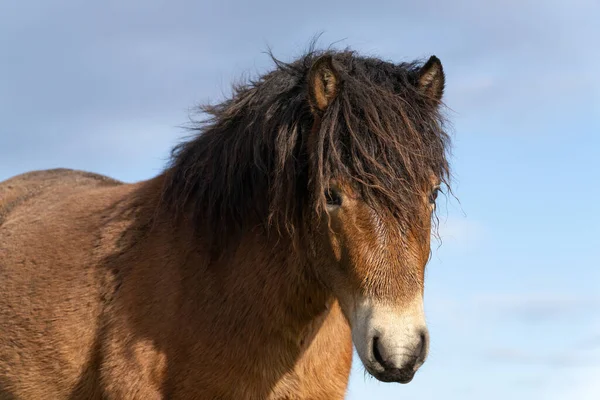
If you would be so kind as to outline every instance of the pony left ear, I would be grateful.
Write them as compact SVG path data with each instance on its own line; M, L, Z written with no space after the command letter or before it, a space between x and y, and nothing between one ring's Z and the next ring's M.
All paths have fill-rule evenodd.
M312 110L318 114L322 114L336 97L340 80L339 75L333 63L333 59L331 55L324 55L317 59L313 64L308 74L308 86L309 102Z
M445 83L445 77L441 61L435 56L431 56L427 62L421 68L418 73L418 87L422 93L436 105L441 101L443 94Z

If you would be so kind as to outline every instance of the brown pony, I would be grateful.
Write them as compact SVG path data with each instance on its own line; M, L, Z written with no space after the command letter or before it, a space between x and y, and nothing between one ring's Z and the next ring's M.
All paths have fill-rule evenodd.
M345 396L352 355L352 341L368 373L385 382L409 382L427 356L428 337L423 310L424 269L430 254L429 239L435 200L440 184L448 184L447 152L449 143L439 111L445 78L438 58L432 57L425 63L395 64L345 51L311 52L289 65L276 60L276 69L257 80L236 88L231 99L203 110L211 117L196 127L199 135L175 148L170 166L156 178L129 185L95 174L70 170L36 171L0 183L0 399L339 399Z

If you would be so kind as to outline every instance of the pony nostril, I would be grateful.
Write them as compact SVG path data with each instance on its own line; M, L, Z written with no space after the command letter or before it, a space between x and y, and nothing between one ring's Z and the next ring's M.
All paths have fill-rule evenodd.
M379 339L378 337L374 337L372 343L372 350L375 361L379 363L381 366L385 368L385 363L379 350Z
M420 333L420 345L417 357L417 365L422 364L427 356L429 344L429 336L427 331L423 329Z

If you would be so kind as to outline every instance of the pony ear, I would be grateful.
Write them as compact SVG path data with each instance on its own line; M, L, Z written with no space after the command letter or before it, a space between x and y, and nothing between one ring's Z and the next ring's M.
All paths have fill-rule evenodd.
M441 61L435 56L431 56L427 62L422 66L418 73L418 87L422 94L435 104L439 104L443 95L445 83L445 77Z
M336 97L340 80L339 74L333 64L333 59L331 55L324 55L317 59L313 64L308 74L308 85L309 103L314 113L322 114Z

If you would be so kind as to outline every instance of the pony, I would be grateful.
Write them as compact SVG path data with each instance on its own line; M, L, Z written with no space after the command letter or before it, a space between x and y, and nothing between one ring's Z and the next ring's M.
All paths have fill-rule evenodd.
M170 163L155 178L131 184L88 172L60 169L29 172L0 183L0 399L340 399L345 396L354 346L366 370L380 381L408 383L427 357L429 338L423 311L424 270L430 256L430 235L435 223L435 201L441 185L449 189L449 137L445 129L442 100L445 80L441 62L434 55L425 62L393 63L347 50L311 50L289 64L275 59L272 71L235 87L230 99L201 109L208 118L193 124L193 135L174 149Z

